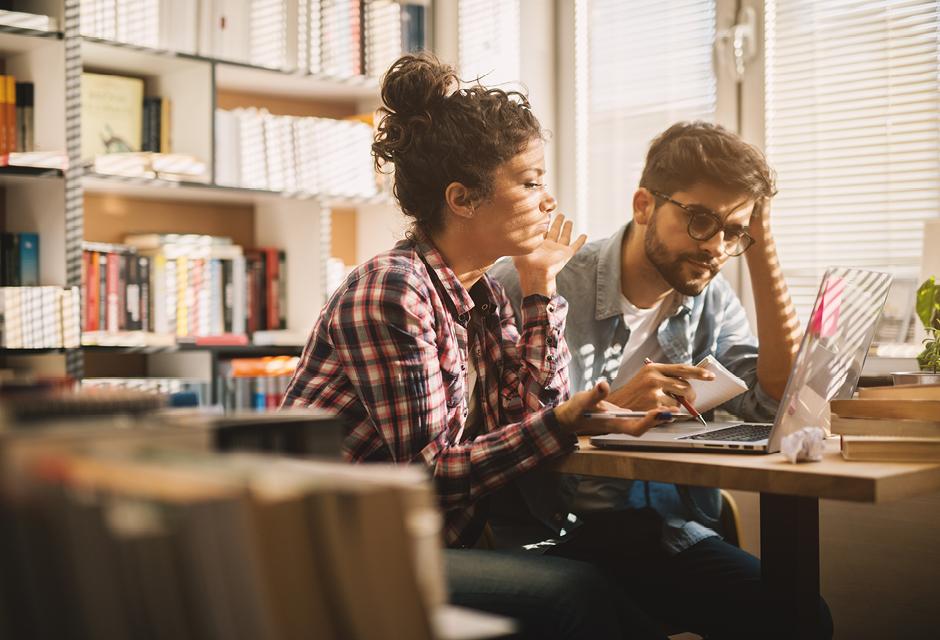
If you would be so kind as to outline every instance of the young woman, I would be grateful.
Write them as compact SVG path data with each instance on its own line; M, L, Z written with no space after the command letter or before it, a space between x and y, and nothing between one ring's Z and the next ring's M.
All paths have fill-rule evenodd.
M426 464L431 470L445 517L445 540L449 548L465 550L448 554L453 600L517 616L534 637L603 637L612 627L609 600L576 604L564 572L579 573L578 585L594 579L577 563L556 563L557 558L520 557L466 550L476 544L486 523L489 494L547 460L573 450L577 433L620 431L639 434L655 424L655 410L640 420L583 421L582 413L597 406L607 393L606 383L561 402L568 396L567 364L570 358L563 336L567 303L555 293L555 276L586 240L583 236L571 241L571 223L551 215L556 203L546 189L542 130L523 95L475 85L460 89L454 71L428 54L399 58L386 75L382 87L384 113L373 147L377 167L394 166L395 198L414 222L410 237L358 267L331 297L316 323L285 397L284 406L314 406L338 412L349 421L344 453L352 462L383 461ZM512 256L520 273L524 298L518 323L500 285L486 276L485 271L501 256ZM512 565L513 584L484 579L473 567ZM535 596L541 606L528 607Z

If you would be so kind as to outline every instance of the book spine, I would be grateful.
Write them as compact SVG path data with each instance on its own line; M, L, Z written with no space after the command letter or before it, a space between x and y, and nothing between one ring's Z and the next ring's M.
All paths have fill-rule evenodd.
M98 330L103 331L107 330L107 266L108 262L106 253L97 253L98 265L98 289L99 293L98 310Z
M4 232L0 238L0 244L3 252L2 271L0 278L3 286L20 286L19 257L19 237L16 233Z
M223 331L234 333L233 313L234 309L234 291L233 274L234 260L220 260L221 274L222 300L222 323Z
M172 152L171 125L171 100L165 96L160 99L158 138L159 145L157 150L161 153L167 154Z
M137 256L138 268L138 273L140 293L139 309L140 323L140 329L144 331L152 331L153 329L151 322L151 292L150 267L151 259L146 256Z
M98 331L98 255L93 251L85 251L84 254L86 266L86 271L85 280L83 284L85 288L85 331Z
M121 322L119 318L121 311L119 291L120 287L120 274L121 270L120 261L120 256L116 253L104 254L106 269L105 296L106 304L105 303L106 312L105 327L107 331L114 332L119 331Z
M279 304L280 300L279 285L279 269L278 250L269 248L262 251L265 258L266 281L265 284L267 307L266 322L266 329L275 329L279 328L280 317Z
M22 286L39 286L40 282L39 265L39 235L36 233L19 233L18 245L19 249L18 254L18 260L19 284Z
M8 162L10 153L16 150L16 142L17 138L16 127L16 84L14 76L10 75L5 75L5 101L4 105L6 130L5 134L6 140L5 154Z
M192 291L189 285L189 267L187 257L181 257L176 259L176 276L177 280L176 285L176 331L178 336L185 336L189 334L189 317L190 309L194 302L191 298L192 296Z
M0 75L0 166L8 166L10 145L7 140L7 116L6 105L7 99L6 95L7 75Z
M130 331L140 330L142 326L141 322L140 305L141 302L140 287L141 289L138 257L132 253L128 253L124 255L124 260L126 267L126 279L124 283L124 288L125 292L124 299L125 328Z
M287 329L287 289L286 256L286 251L282 250L278 250L277 254L278 264L278 321L277 328L282 329Z

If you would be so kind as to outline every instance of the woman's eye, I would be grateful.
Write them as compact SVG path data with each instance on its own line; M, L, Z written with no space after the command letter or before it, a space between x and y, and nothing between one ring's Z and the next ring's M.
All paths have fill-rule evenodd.
M528 182L524 184L528 188L544 188L545 184L544 183L532 182Z

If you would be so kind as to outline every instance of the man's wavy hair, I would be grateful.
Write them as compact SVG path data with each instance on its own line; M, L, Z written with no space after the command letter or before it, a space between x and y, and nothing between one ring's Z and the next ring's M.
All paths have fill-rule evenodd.
M688 189L699 182L721 187L754 199L774 196L776 192L774 172L769 166L763 153L755 147L719 125L700 121L675 123L651 142L639 187L669 195Z

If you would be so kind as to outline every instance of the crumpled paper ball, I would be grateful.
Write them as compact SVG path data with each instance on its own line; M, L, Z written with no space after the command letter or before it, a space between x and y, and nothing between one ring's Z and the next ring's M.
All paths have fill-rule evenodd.
M781 451L791 463L806 461L820 461L822 457L826 435L825 431L817 426L809 426L800 429L784 437L781 442Z

